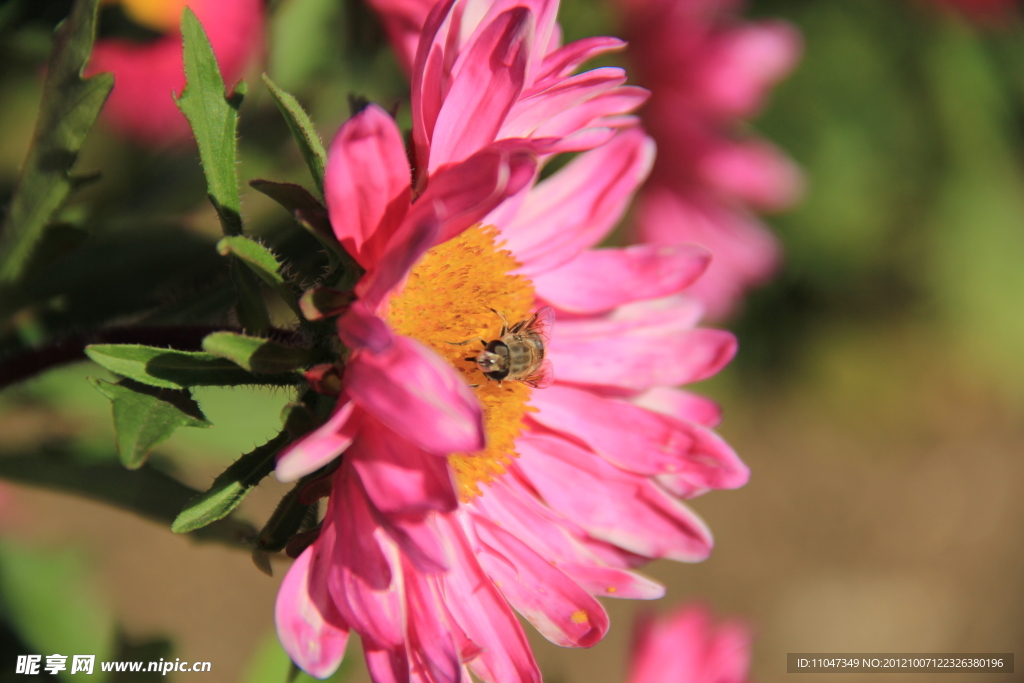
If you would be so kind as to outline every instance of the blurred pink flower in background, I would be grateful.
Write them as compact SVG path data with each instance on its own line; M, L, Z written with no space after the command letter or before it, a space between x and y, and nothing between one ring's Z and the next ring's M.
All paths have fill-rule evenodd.
M730 620L715 626L710 611L699 604L675 610L665 617L641 619L637 627L628 683L747 683L751 658L751 636L749 626L738 620Z
M599 125L639 104L643 94L626 91L620 101L600 103L601 95L618 86L615 78L589 89L569 75L579 61L565 52L548 68L557 3L539 2L526 6L507 3L467 24L466 13L484 5L445 3L429 16L413 70L413 137L420 176L413 181L401 132L385 111L371 104L343 126L330 146L325 192L332 225L339 240L367 271L355 290L359 299L338 320L339 336L352 353L345 365L336 410L326 424L286 450L278 461L277 477L291 482L343 456L336 470L305 486L305 497L331 492L319 538L293 564L278 595L276 618L282 644L293 660L312 675L327 676L340 664L350 628L360 634L373 680L468 680L464 665L484 681L537 681L540 676L513 608L559 646L590 647L604 636L609 618L595 596L649 599L662 596L662 586L630 570L655 557L698 562L712 549L708 528L680 499L746 483L748 469L712 430L720 414L714 403L674 387L712 376L733 357L736 340L727 332L694 328L702 313L701 304L680 295L707 267L707 251L692 245L593 249L618 222L653 162L653 142L638 128ZM500 338L501 318L518 323L546 304L557 321L545 352L556 382L489 381L473 361L481 342ZM536 157L568 140L600 144L538 184ZM618 41L605 38L588 41L592 49ZM580 96L562 100L566 88Z
M791 26L777 21L742 22L735 16L742 3L732 0L620 0L629 47L627 54L639 82L651 91L651 98L643 112L644 125L658 144L659 154L650 178L638 201L634 229L637 239L657 244L698 243L714 255L707 273L688 291L706 304L710 316L719 320L731 312L748 288L767 282L779 265L780 253L776 239L754 215L754 210L777 210L792 204L801 190L801 175L793 163L772 144L742 132L742 121L756 114L769 88L793 68L800 51L800 37Z
M228 89L241 77L247 65L263 51L263 0L119 0L125 14L136 23L164 34L151 42L138 42L123 38L103 38L96 41L87 73L113 72L116 84L103 110L103 118L111 130L142 144L159 146L184 142L191 139L191 129L172 98L172 92L180 94L185 83L182 55L182 40L179 30L181 13L186 5L193 10L207 32Z

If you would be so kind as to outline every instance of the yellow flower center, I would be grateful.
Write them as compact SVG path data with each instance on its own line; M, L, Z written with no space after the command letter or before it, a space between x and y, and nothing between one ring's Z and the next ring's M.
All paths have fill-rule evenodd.
M161 32L167 32L176 31L179 27L180 18L184 7L188 4L188 0L104 0L104 4L115 4L120 2L124 11L133 21L142 26Z
M511 272L520 266L508 250L502 249L496 227L477 225L466 230L461 235L431 249L412 270L404 289L389 301L388 321L395 332L418 340L438 353L464 375L468 384L477 386L473 389L482 407L487 446L480 452L451 454L448 459L454 473L460 498L465 502L480 494L479 484L489 482L506 471L505 466L516 454L513 441L521 434L524 415L533 409L527 405L532 390L526 384L516 381L496 382L484 376L474 361L466 359L477 355L483 348L477 337L489 341L499 338L503 320L490 309L500 312L512 324L529 317L534 300L534 290L531 280ZM466 340L474 340L464 345L452 345Z

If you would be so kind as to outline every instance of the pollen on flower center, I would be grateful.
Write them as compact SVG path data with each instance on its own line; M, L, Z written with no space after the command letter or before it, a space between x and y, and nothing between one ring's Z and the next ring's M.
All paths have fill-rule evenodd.
M478 385L474 390L482 407L487 444L483 451L449 455L449 462L455 474L458 492L464 502L480 494L479 483L486 483L505 472L505 465L515 456L514 441L521 434L524 415L529 411L530 387L518 381L497 382L486 379L470 356L476 356L483 348L477 337L489 341L499 338L503 320L491 310L500 312L511 324L529 317L534 300L534 289L530 279L511 273L521 265L497 242L498 232L494 226L477 225L466 230L461 235L431 249L412 270L404 289L391 299L388 322L396 332L418 340L438 353L464 374L468 384ZM472 339L471 343L459 346L451 344Z

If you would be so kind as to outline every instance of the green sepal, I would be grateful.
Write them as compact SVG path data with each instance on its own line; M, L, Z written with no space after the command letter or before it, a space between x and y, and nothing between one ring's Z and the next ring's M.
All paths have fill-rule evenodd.
M90 382L97 390L111 401L118 450L122 464L129 469L136 469L142 466L151 451L159 444L169 438L178 427L208 427L212 426L187 390L163 389L152 387L127 379L115 384L100 379L90 378Z
M173 533L187 533L206 526L223 518L232 512L241 502L251 489L255 486L274 469L276 455L290 440L289 435L283 432L265 444L242 456L217 477L208 491L188 502L177 516L171 526Z
M225 85L215 56L206 33L193 11L187 6L182 13L181 25L186 86L176 100L177 105L188 120L199 149L200 158L207 181L209 197L217 211L225 234L236 235L241 233L240 198L236 165L236 145L238 110L244 90L237 87L230 96L225 96Z
M89 358L109 371L147 385L160 388L181 389L197 386L272 385L289 386L299 384L303 377L295 373L262 374L256 375L245 370L229 360L206 352L188 352L141 345L125 344L98 344L85 347L85 352Z
M273 513L257 536L256 547L261 550L270 553L278 552L284 549L289 541L301 528L309 510L310 505L301 503L299 499L299 491L305 482L300 482L287 493L281 500Z
M70 174L85 138L95 121L113 86L113 75L105 72L83 80L81 73L89 59L95 36L98 0L79 0L73 5L70 16L58 27L53 49L46 68L42 99L35 134L0 232L0 284L12 284L22 279L33 253L49 222L82 180Z
M310 118L294 96L281 89L264 73L262 77L264 83L270 91L290 130L310 171L319 193L323 196L324 192L324 176L327 160L326 152L322 142Z
M345 292L327 287L313 287L305 291L299 302L301 311L307 320L316 321L339 315L347 310L355 300L355 295L352 291Z
M298 369L310 364L311 354L309 350L297 347L288 347L266 339L247 336L231 332L216 332L205 337L202 343L203 349L209 353L228 360L253 373L281 373Z
M245 236L228 236L220 240L217 245L218 252L225 256L231 255L243 263L258 277L275 291L297 315L301 315L296 295L291 286L281 274L281 265L272 251L258 242Z

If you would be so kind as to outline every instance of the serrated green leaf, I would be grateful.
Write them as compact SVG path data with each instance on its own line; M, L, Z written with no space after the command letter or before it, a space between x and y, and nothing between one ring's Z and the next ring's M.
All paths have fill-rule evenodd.
M70 174L79 151L113 86L113 75L105 72L83 80L81 73L90 56L95 35L98 0L78 0L56 34L54 48L49 59L35 134L0 234L0 284L13 284L22 278L33 252L47 225L79 182Z
M291 132L310 171L317 188L322 197L324 192L324 174L326 166L327 156L322 142L309 116L298 102L295 97L281 89L264 73L262 77L265 84L271 93Z
M179 389L201 386L242 385L248 384L287 385L298 384L302 379L301 375L289 373L254 375L229 360L204 352L187 352L133 344L99 344L86 347L86 355L92 360L110 371L141 383L158 388Z
M111 400L114 424L117 436L117 445L122 464L129 469L136 469L141 466L154 448L171 436L178 427L212 427L187 390L161 389L147 386L131 380L123 380L116 384L91 377L90 383L102 394Z
M201 493L146 464L136 470L127 470L119 464L86 464L78 461L72 452L53 447L28 452L0 454L0 478L67 492L116 506L164 524L171 524L186 503ZM236 547L251 548L257 530L249 524L227 517L194 533L195 540L219 542Z
M231 255L243 263L258 277L274 290L296 314L301 315L296 295L291 286L281 274L281 266L273 252L265 246L254 240L244 236L228 236L219 241L216 248L223 256Z
M230 332L216 332L205 337L202 344L204 350L221 358L225 358L254 373L280 373L299 369L309 364L311 357L310 351L303 348L285 346L263 338L251 337Z
M265 444L244 455L217 477L209 490L186 504L172 524L171 528L174 533L186 533L204 527L225 517L239 505L248 492L274 469L276 453L288 443L290 437L286 433L282 433Z
M230 96L225 94L225 85L207 34L191 9L184 8L181 25L186 86L176 101L179 108L188 119L198 146L208 189L208 196L216 211L225 235L240 235L243 229L240 211L240 197L236 167L238 110L245 92L244 82L239 82ZM239 320L246 330L259 334L271 329L271 321L257 284L249 272L243 269L232 268L232 276L239 298L237 309Z
M208 187L208 194L220 218L225 235L241 234L240 199L236 166L236 142L238 110L241 100L238 90L232 97L226 96L224 82L206 32L192 10L186 7L182 16L181 26L186 86L176 101L179 108L188 120L197 143Z

